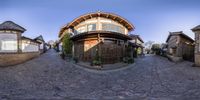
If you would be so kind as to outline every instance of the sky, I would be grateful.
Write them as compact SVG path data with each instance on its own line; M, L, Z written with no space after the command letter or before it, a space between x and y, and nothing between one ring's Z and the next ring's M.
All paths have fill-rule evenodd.
M5 21L10 20L25 28L27 31L23 33L23 35L32 38L34 38L40 35L44 37L45 41L54 40L58 40L58 35L60 28L79 16L87 13L100 11L105 12L109 12L114 13L121 16L126 19L130 22L135 26L135 30L129 33L139 35L145 42L150 41L154 41L158 43L164 43L170 31L171 32L178 31L182 31L189 36L194 39L194 34L191 30L194 26L200 25L200 0L0 0L0 23Z

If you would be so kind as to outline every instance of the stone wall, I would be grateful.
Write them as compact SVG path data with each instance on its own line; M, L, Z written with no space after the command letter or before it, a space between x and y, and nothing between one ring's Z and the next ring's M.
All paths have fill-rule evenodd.
M40 55L39 52L33 52L29 53L10 53L0 54L0 67L8 66L13 65L19 64L27 61L34 58L39 56Z

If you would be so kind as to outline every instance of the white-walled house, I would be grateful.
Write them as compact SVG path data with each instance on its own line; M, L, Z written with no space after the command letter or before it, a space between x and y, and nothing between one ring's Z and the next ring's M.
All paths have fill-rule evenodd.
M22 52L38 52L39 50L40 43L36 41L34 41L34 40L27 37L24 37L23 35L21 42L22 40Z
M20 33L14 33L10 31L1 31L0 34L0 52L18 52L18 34Z
M39 56L39 43L31 39L29 39L26 37L22 37L22 35L26 30L26 29L11 21L6 21L1 24L0 25L0 67L2 66L6 66L18 64L24 62L37 56Z
M20 52L20 44L21 34L25 31L27 30L22 27L16 24L11 21L7 21L1 24L0 25L0 52L3 53L15 53Z
M39 36L34 39L34 40L40 43L39 49L40 51L40 53L45 53L47 49L46 46L46 44L44 40L42 35Z

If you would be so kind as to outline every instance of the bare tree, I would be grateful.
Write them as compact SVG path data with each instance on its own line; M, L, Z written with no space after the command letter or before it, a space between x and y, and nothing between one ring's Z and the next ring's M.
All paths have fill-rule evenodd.
M150 49L151 49L152 45L156 42L152 41L148 41L144 43L145 47L145 48Z

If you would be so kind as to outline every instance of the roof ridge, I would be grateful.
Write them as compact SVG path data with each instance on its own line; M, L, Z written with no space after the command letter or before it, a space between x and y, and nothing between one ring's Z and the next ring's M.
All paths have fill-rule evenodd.
M200 25L198 25L190 30L195 31L200 30Z
M0 30L12 30L19 31L23 32L27 30L21 26L17 24L12 21L6 21L0 24Z

